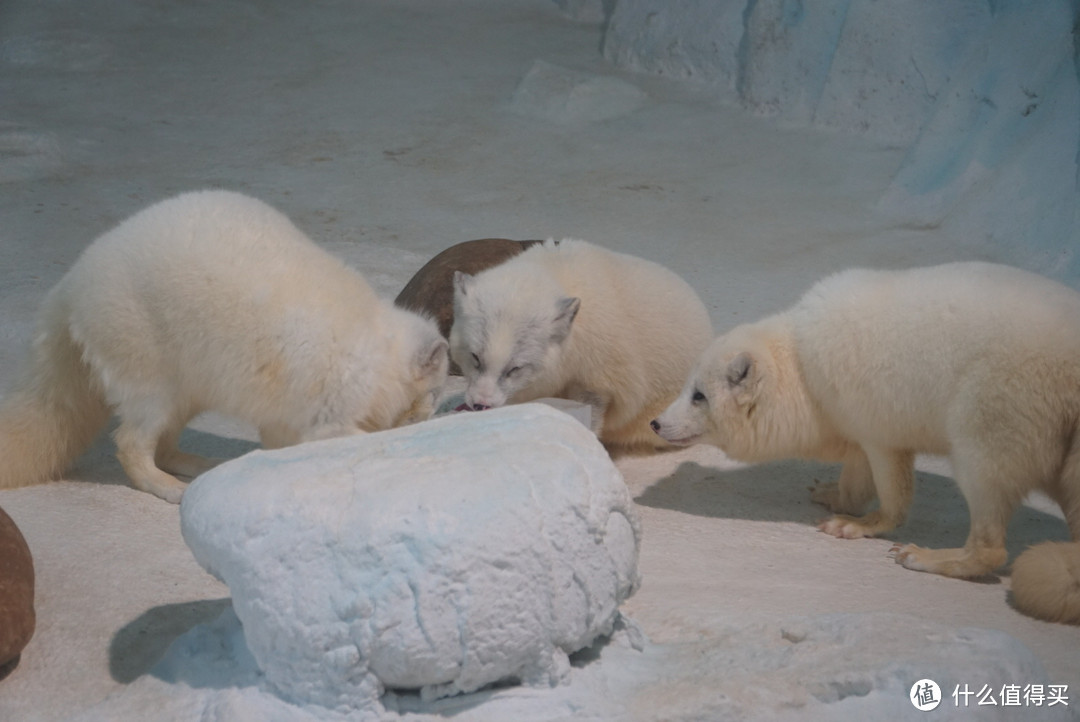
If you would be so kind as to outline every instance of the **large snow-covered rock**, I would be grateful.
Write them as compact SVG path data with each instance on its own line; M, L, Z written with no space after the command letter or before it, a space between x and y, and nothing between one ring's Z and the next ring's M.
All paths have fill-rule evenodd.
M270 452L255 452L221 466L192 483L181 504L182 533L199 563L229 586L245 640L266 681L288 701L339 709L371 706L386 689L419 689L423 698L432 699L508 680L544 686L561 682L569 671L568 656L612 631L620 603L636 589L639 527L622 477L592 433L569 416L546 406L532 404L448 417L383 433L324 441Z

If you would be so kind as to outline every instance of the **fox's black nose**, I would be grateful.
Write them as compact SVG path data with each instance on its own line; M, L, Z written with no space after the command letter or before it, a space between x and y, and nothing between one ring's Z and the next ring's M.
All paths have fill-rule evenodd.
M491 408L488 406L474 403L473 405L472 403L472 410L475 411L480 411L485 410Z
M654 432L659 433L660 429L660 423L655 419L650 422L650 426Z

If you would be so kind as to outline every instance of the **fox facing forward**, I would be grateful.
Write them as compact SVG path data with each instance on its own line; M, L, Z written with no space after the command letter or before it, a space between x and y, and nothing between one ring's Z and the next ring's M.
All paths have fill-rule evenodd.
M958 263L900 271L847 270L819 282L791 309L756 323L739 326L717 339L702 356L677 400L652 423L660 436L676 444L713 443L737 460L755 462L791 456L844 462L837 482L816 487L811 498L837 513L820 527L836 537L852 538L886 533L904 521L913 493L915 453L947 454L970 512L970 532L963 549L928 549L909 544L898 547L895 560L910 569L968 578L989 574L1007 562L1005 531L1015 509L1030 491L1040 488L1061 505L1074 542L1040 544L1019 555L1012 568L1013 601L1020 610L1047 620L1080 623L1080 294L1060 284L1018 269L988 263ZM879 507L865 511L876 496Z
M384 429L429 416L447 370L447 347L434 322L381 300L362 277L313 243L282 214L260 201L229 191L199 191L168 199L137 214L90 244L44 301L27 370L0 406L0 489L40 482L56 477L96 438L114 411L120 419L115 434L118 457L133 486L177 504L186 486L172 474L195 477L216 462L178 450L181 429L197 414L211 410L255 424L265 447L278 447L309 440Z
M707 310L693 289L675 273L655 263L576 240L536 244L502 264L474 275L455 274L454 320L450 333L450 353L467 378L466 405L479 409L549 397L567 398L591 405L593 429L603 443L618 448L640 449L668 446L649 429L649 421L678 395L686 375L713 335Z

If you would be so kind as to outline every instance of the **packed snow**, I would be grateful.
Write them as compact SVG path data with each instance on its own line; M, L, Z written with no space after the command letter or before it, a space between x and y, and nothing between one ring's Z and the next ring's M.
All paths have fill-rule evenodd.
M639 528L623 479L593 434L573 418L539 403L481 413L461 414L384 433L337 439L269 452L255 452L216 468L193 482L181 504L181 530L199 563L227 584L249 648L270 685L287 699L332 708L372 705L385 689L418 690L426 701L509 680L554 687L569 675L568 656L612 631L619 605L636 589Z
M408 0L184 3L11 0L0 9L0 389L9 388L33 335L33 315L45 293L92 239L143 207L184 190L219 186L253 195L284 211L306 233L365 274L390 299L429 258L450 245L473 238L577 237L663 263L687 279L705 300L717 332L786 307L819 277L849 266L899 267L970 258L1014 263L1080 287L1079 104L1073 0L926 3L909 0L555 0ZM181 536L179 509L129 487L105 437L58 483L0 492L0 504L19 525L35 557L38 627L16 670L0 683L0 720L328 721L377 715L386 720L924 719L907 698L914 681L933 677L942 688L938 719L1076 719L1080 688L1080 629L1025 618L1010 607L1008 571L984 584L904 571L887 556L893 542L958 547L967 533L967 511L941 460L920 459L916 497L908 522L887 539L837 540L815 531L825 512L808 501L808 484L835 478L837 467L798 461L744 468L709 446L616 460L640 521L640 589L612 616L613 634L572 655L557 687L505 683L438 699L392 689L371 703L375 687L333 710L284 691L267 670L292 663L267 652L236 592L202 569ZM253 429L209 415L184 434L183 447L208 456L237 457L255 448ZM1045 505L1018 511L1009 530L1010 559L1032 542L1068 537L1058 509ZM1065 686L1069 705L1000 704L1004 691L1039 684ZM260 488L222 513L246 518L271 498ZM962 695L985 687L999 700L993 707ZM291 584L270 585L277 595L316 593Z
M261 722L388 722L399 719L429 722L455 717L476 722L553 722L558 721L629 722L721 720L737 722L834 722L838 720L923 720L909 699L914 682L931 678L938 686L936 720L1014 720L1025 699L1043 698L1038 709L1027 703L1026 718L1064 722L1074 718L1066 704L1047 704L1058 695L1032 653L1007 634L978 628L951 628L912 616L881 613L790 618L720 630L708 640L663 644L650 643L632 620L618 619L613 635L572 659L566 683L555 688L501 687L429 702L418 695L387 692L378 708L342 705L334 709L293 703L265 690L265 679L246 646L244 629L230 607L212 622L198 626L177 640L152 672L70 722L161 719L212 722L256 721Z

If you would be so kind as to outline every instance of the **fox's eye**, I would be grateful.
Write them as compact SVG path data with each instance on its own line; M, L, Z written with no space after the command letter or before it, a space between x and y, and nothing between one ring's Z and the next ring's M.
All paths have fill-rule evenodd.
M504 376L507 378L511 378L516 375L520 372L522 367L516 366L505 371Z
M481 366L480 359L476 353L472 353L471 356L473 363L475 369L479 370Z
M692 396L692 403L701 403L707 401L705 396L700 390L695 390Z

